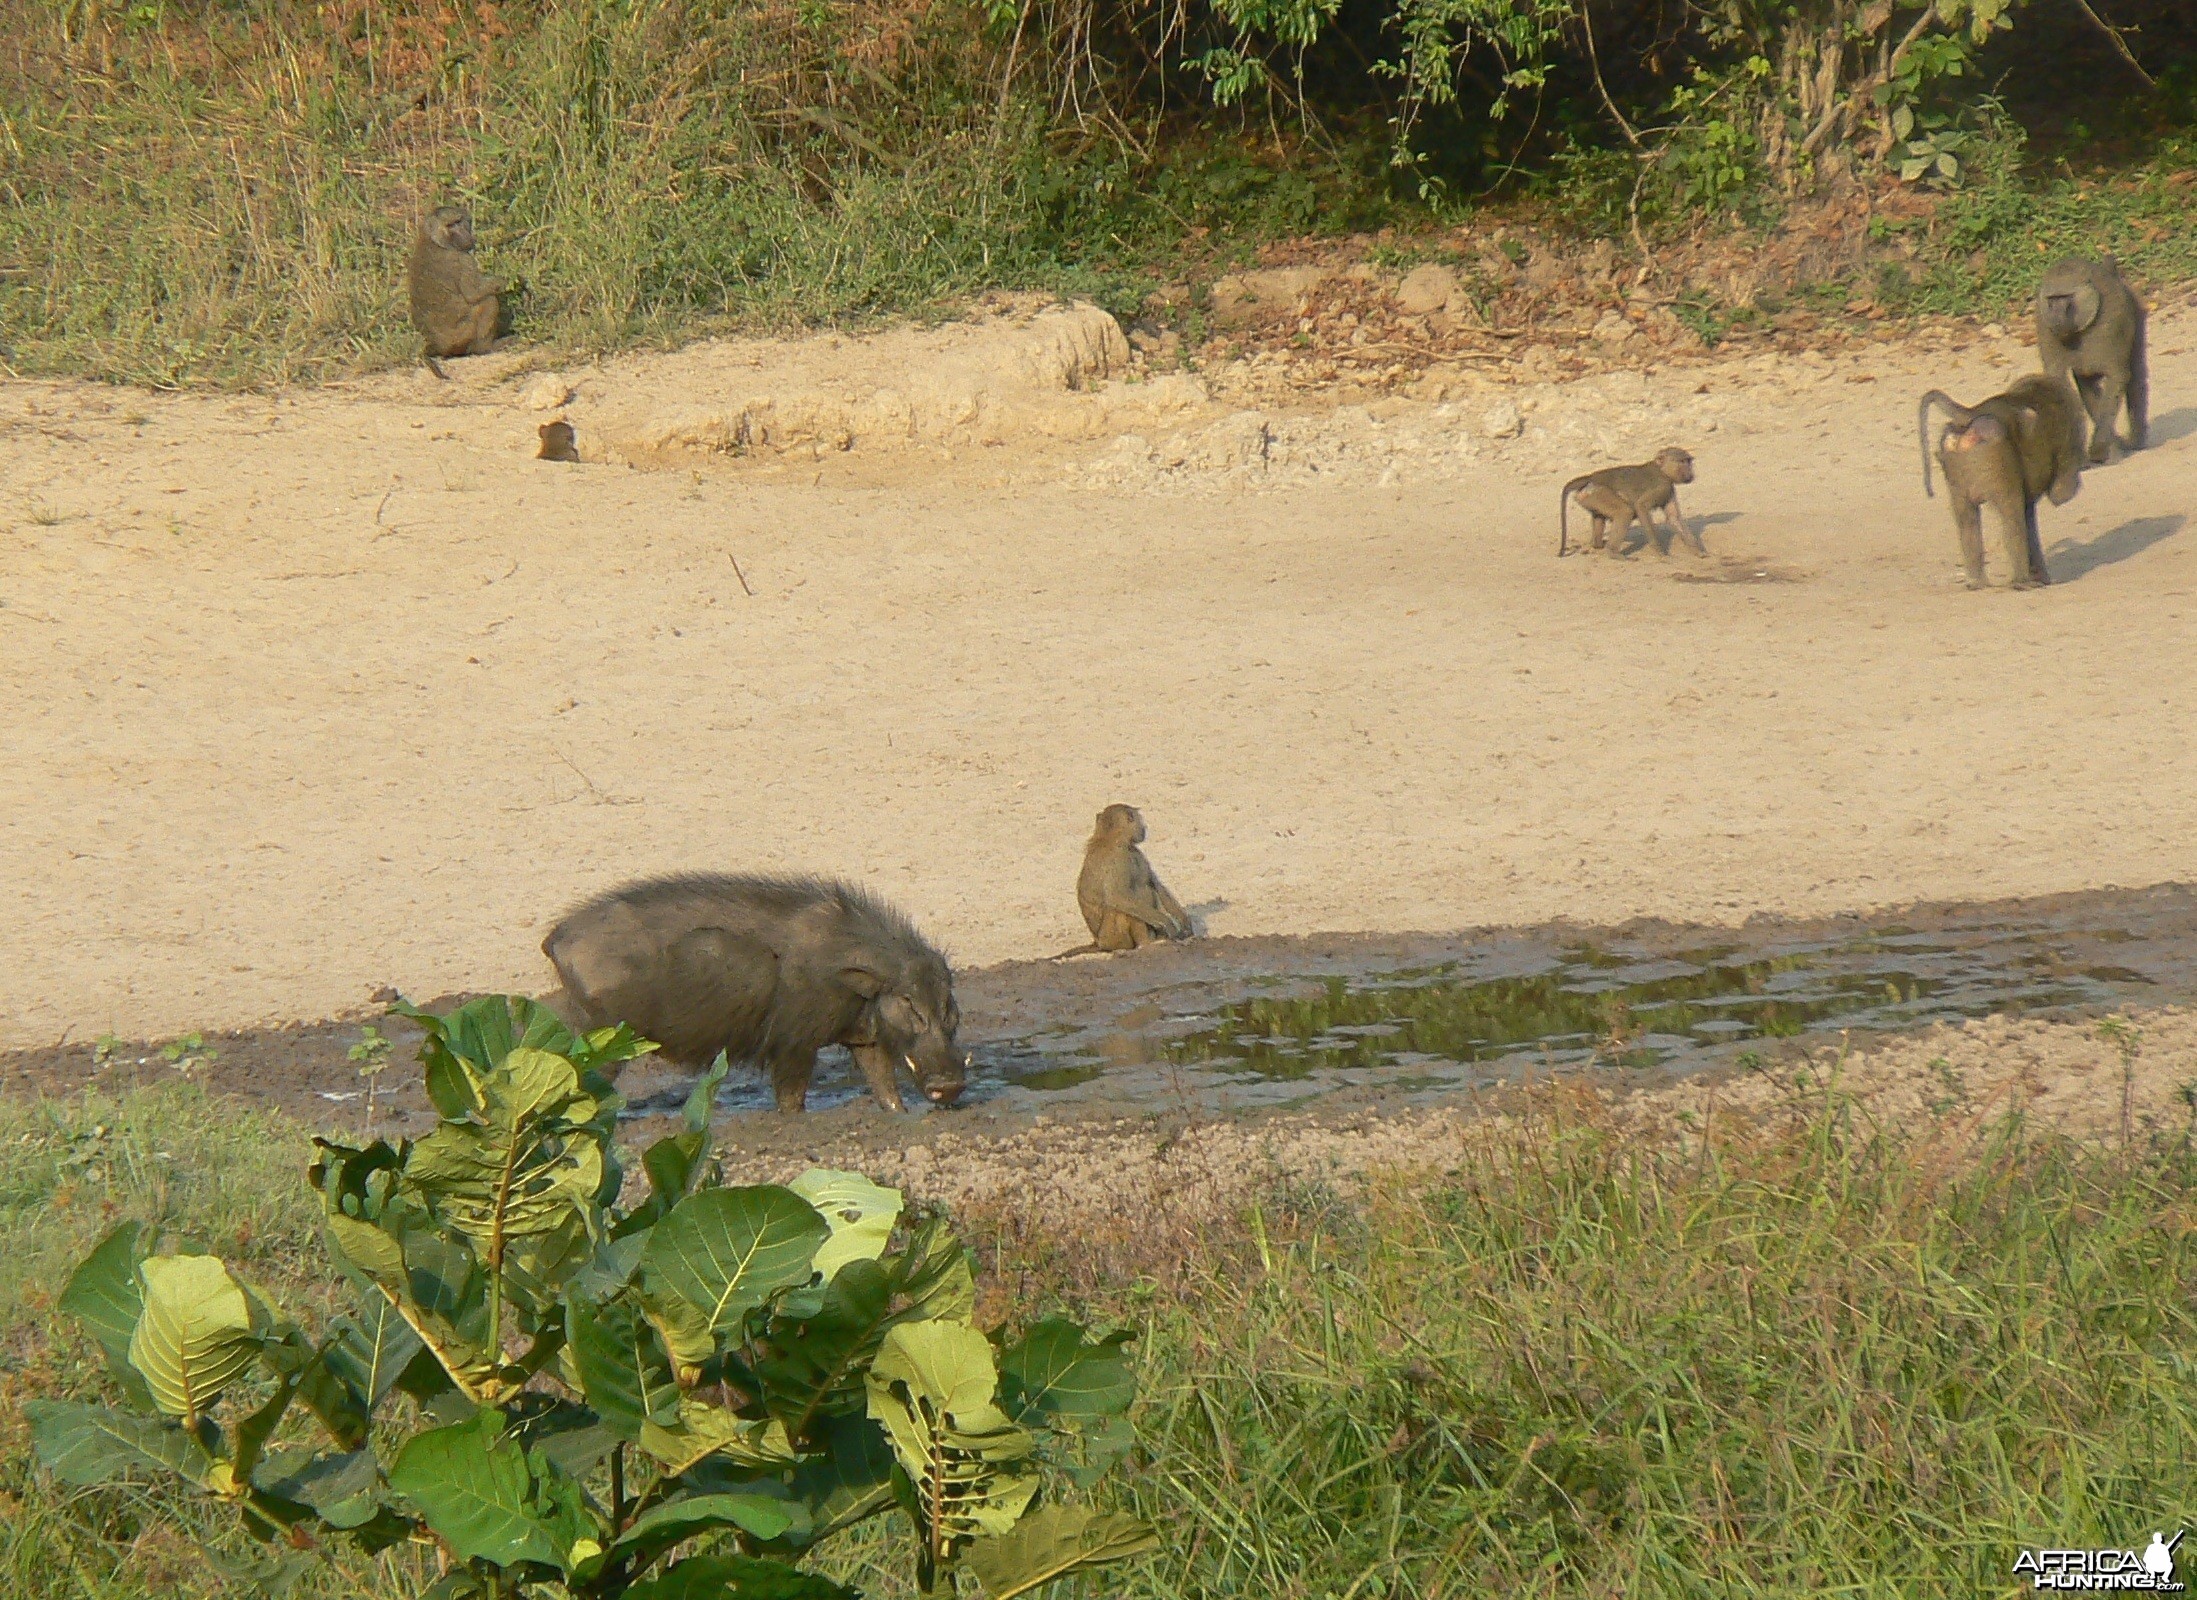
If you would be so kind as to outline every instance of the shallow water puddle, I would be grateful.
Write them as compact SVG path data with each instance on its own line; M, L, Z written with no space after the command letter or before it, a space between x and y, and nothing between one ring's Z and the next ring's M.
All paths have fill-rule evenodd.
M1751 1043L1847 1029L1893 1030L2005 1011L2040 1013L2158 1003L2190 994L2190 953L2180 940L2159 949L2126 930L2000 924L1921 930L1895 925L1825 937L1787 936L1663 947L1658 939L1581 941L1508 934L1440 963L1248 981L1249 992L1202 1008L1183 987L1112 1021L978 1047L977 1097L1062 1103L1097 1098L1219 1107L1301 1102L1346 1089L1424 1100L1546 1069L1696 1069L1729 1059Z

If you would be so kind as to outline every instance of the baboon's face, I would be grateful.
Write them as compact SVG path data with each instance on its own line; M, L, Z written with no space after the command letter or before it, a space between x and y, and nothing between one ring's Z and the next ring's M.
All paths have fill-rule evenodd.
M1666 476L1678 484L1691 484L1695 478L1693 460L1688 452L1673 449L1664 451L1659 458L1659 462Z
M1122 839L1131 844L1141 844L1147 837L1146 828L1140 813L1135 807L1116 803L1100 813L1096 824L1101 835Z
M438 245L463 252L472 252L475 247L475 237L469 212L459 207L442 207L430 214L426 227L430 239Z

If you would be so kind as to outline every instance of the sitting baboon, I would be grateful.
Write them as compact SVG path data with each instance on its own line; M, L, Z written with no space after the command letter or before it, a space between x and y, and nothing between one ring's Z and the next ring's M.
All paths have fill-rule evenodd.
M2086 458L2093 464L2107 462L2116 441L2118 416L2125 401L2129 424L2126 449L2143 449L2148 431L2148 375L2146 353L2146 314L2141 300L2122 278L2113 256L2099 261L2065 259L2048 270L2039 285L2036 317L2039 354L2046 377L2073 380L2092 423Z
M469 212L461 206L442 206L429 213L420 224L409 259L410 318L423 338L429 365L441 375L434 358L485 353L493 347L497 335L503 282L483 277L474 260L475 236Z
M1698 556L1707 554L1702 538L1688 527L1678 504L1676 486L1693 483L1695 475L1691 454L1675 447L1662 450L1652 461L1636 465L1604 468L1573 479L1561 490L1559 558L1568 554L1568 510L1573 498L1593 517L1591 548L1604 549L1606 531L1614 520L1617 532L1608 547L1612 556L1620 553L1635 520L1652 543L1655 532L1655 512L1664 511L1672 538L1684 537Z
M1929 416L1933 407L1943 408L1952 419L1937 442L1936 455L1947 479L1968 587L1983 588L1985 573L1981 530L1982 506L1991 505L1998 520L2015 589L2049 584L2035 513L2036 498L2047 495L2055 506L2066 504L2079 490L2082 465L2082 415L2073 389L2064 381L2031 374L1973 408L1961 406L1937 389L1923 396L1918 409L1918 434L1922 449L1926 494L1931 494Z
M1194 931L1187 913L1157 877L1139 846L1148 835L1140 811L1127 804L1112 804L1098 814L1077 884L1078 905L1093 936L1093 943L1062 953L1066 956L1090 951L1115 952L1140 948L1162 937L1172 940L1188 939Z

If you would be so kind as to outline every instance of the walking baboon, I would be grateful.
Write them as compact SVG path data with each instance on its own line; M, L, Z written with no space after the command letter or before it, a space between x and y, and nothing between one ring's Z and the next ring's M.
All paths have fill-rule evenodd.
M493 347L497 332L503 282L483 277L472 256L476 241L469 212L463 207L443 205L422 219L411 252L408 273L411 321L423 337L428 364L441 376L434 358L485 353Z
M1946 476L1968 587L1984 587L1985 574L1981 527L1983 506L1991 506L1999 522L2014 589L2049 584L2034 507L2040 494L2063 506L2079 492L2082 463L2082 415L2074 392L2065 380L2031 374L1975 407L1963 407L1936 389L1923 396L1918 408L1918 435L1922 451L1926 494L1931 494L1929 418L1933 407L1943 408L1952 420L1938 440L1935 454Z
M2116 441L2130 450L2143 449L2148 431L2148 375L2146 353L2146 315L2142 302L2122 277L2113 256L2095 262L2078 258L2061 261L2046 271L2038 289L2037 324L2038 349L2046 377L2073 380L2092 423L2086 458L2093 464L2107 462ZM2120 442L2115 424L2125 401L2130 433Z
M1677 499L1676 486L1693 482L1695 476L1691 454L1675 447L1662 450L1652 461L1636 465L1604 468L1569 481L1561 491L1559 558L1568 554L1568 510L1574 498L1593 518L1591 548L1603 549L1607 527L1614 521L1618 530L1609 545L1611 555L1619 554L1635 520L1652 543L1655 531L1655 512L1663 510L1673 538L1683 536L1698 556L1707 554L1702 538L1687 525Z
M575 434L570 422L556 420L539 425L538 433L540 441L537 459L560 462L578 462L580 458L576 448Z
M1061 953L1064 957L1093 951L1116 952L1139 948L1162 937L1172 940L1188 939L1194 931L1187 913L1157 877L1139 846L1148 835L1140 811L1126 804L1112 804L1098 814L1077 883L1078 903L1094 942Z

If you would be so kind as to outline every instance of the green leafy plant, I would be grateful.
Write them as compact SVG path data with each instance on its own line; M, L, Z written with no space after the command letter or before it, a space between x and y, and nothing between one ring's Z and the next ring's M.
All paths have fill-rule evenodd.
M644 1600L830 1600L852 1592L793 1563L824 1537L896 1507L911 1523L924 1592L950 1595L964 1570L995 1600L1155 1547L1150 1526L1048 1492L1087 1488L1134 1443L1125 1417L1136 1392L1121 1333L1097 1339L1057 1317L996 1342L971 1324L976 1289L968 1257L942 1216L910 1217L899 1194L850 1173L814 1170L785 1186L727 1187L710 1155L709 1106L727 1067L722 1057L691 1094L680 1129L644 1152L645 1198L621 1209L625 1178L611 1143L619 1102L604 1069L655 1048L622 1026L578 1036L532 1001L492 996L442 1016L398 1006L427 1031L420 1055L439 1125L422 1140L349 1146L323 1139L309 1174L352 1309L311 1332L212 1256L126 1221L83 1260L59 1299L104 1355L116 1402L45 1399L26 1407L39 1460L74 1486L170 1476L235 1507L249 1533L275 1548L250 1582L294 1582L308 1555L430 1541L445 1561L429 1600L505 1600L525 1594Z
M206 1044L202 1033L194 1031L163 1046L159 1053L162 1059L175 1068L187 1080L218 1058L219 1052Z

